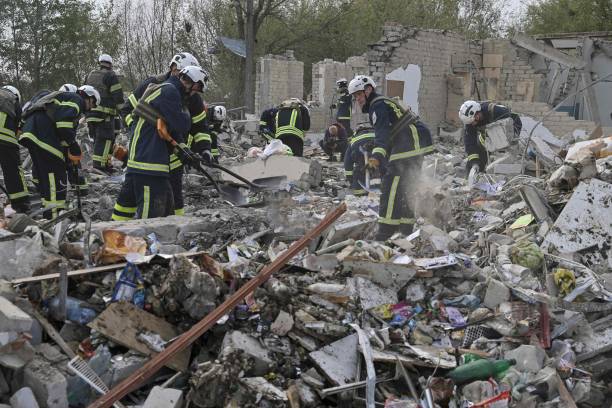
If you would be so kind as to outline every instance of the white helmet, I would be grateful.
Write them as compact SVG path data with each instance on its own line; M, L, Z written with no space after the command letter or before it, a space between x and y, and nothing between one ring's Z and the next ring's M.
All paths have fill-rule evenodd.
M213 112L213 119L217 121L222 121L226 120L227 114L225 106L219 105L218 105L214 107Z
M459 117L462 122L466 125L470 125L474 123L475 119L475 114L481 110L481 104L473 100L469 100L464 102L461 106L459 110Z
M101 102L101 98L99 93L93 86L89 85L84 85L77 89L81 95L81 96L94 97L96 101L96 105L99 105Z
M98 62L101 63L108 63L112 65L113 64L113 60L111 56L107 54L101 54L98 59Z
M78 89L76 85L69 83L65 83L67 84L63 84L58 90L62 92L77 92Z
M186 76L191 79L195 83L201 82L202 87L202 91L206 90L207 86L208 78L208 73L204 69L199 66L188 66L180 70L179 77Z
M1 88L4 89L10 92L17 97L18 103L21 103L21 95L19 91L16 87L10 85L6 85Z
M374 88L376 88L376 84L369 76L363 75L356 75L350 82L348 88L349 94L353 94L358 91L364 91L366 85L370 85Z
M174 55L169 64L169 68L174 64L176 64L176 69L181 70L189 66L195 66L200 67L200 64L196 58L191 54L187 52L184 52Z
M348 80L345 78L341 78L336 81L336 86L340 88L345 87L348 85Z

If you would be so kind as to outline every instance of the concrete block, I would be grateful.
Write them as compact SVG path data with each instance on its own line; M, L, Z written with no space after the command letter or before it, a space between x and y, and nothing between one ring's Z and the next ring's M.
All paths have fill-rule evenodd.
M182 391L180 390L168 388L162 388L159 386L154 386L144 403L143 408L179 408L183 405L183 400Z
M24 370L24 384L31 388L38 402L42 408L64 408L68 406L67 391L67 382L62 373L45 360L40 358L36 358L27 364Z
M502 303L510 300L510 292L509 288L499 281L492 278L489 282L487 287L483 304L487 307L491 309L495 309L498 305Z
M501 54L484 54L483 57L483 67L488 68L501 68L503 65L503 55Z
M0 331L29 332L32 327L33 319L27 314L5 298L0 296Z
M263 160L257 159L243 164L232 167L235 172L251 181L255 181L272 177L286 176L286 182L294 182L302 180L307 180L311 187L318 186L321 181L322 173L322 166L317 161L304 158L280 155L275 155ZM222 179L229 181L238 181L225 173L222 173Z
M541 370L544 365L544 362L546 358L546 354L544 350L538 346L526 345L521 345L520 347L506 352L504 356L505 359L515 359L516 361L515 369L521 371L525 371L533 373L536 373Z
M119 222L102 222L92 224L92 232L101 237L104 230L109 229L117 230L131 235L143 237L151 233L155 233L159 241L163 243L175 243L179 232L183 227L190 226L190 228L195 228L200 227L204 230L209 222L201 217L177 216L168 216L170 217L134 220Z
M31 389L27 387L23 387L16 392L10 399L11 407L14 408L40 408ZM67 403L65 406L68 407Z
M309 357L317 367L325 376L329 380L335 385L344 385L355 381L357 373L357 363L358 355L357 351L358 345L358 341L357 334L352 334L328 345L319 350L310 353Z
M226 334L223 340L221 350L221 357L224 358L236 351L240 350L253 359L254 363L253 373L256 375L263 375L268 373L270 366L273 362L269 353L259 342L258 340L247 334L237 331L233 331Z
M286 312L281 310L275 320L272 324L270 328L273 333L279 336L284 336L293 328L294 322L292 315Z

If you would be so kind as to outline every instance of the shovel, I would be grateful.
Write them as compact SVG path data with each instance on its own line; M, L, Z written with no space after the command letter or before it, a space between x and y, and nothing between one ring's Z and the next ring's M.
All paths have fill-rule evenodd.
M368 151L364 146L360 146L359 149L362 154L363 154L365 165L365 185L360 181L362 180L358 180L359 185L367 192L370 193L379 194L381 193L379 189L371 188L370 185L370 172L368 166L368 162L369 156Z

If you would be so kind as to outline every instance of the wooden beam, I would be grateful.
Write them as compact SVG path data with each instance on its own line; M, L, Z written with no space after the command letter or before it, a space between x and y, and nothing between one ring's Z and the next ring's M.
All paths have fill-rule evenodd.
M113 264L90 268L74 270L67 272L67 277L69 277L92 274L102 272L108 272L125 267L127 263L119 263L117 264ZM49 274L15 279L11 281L11 284L17 285L18 284L39 282L47 280L60 278L60 273ZM205 251L199 251L197 252L185 252L173 255L172 256L182 255L188 257L192 257L205 254Z
M277 271L308 245L310 241L329 228L347 209L346 203L342 203L330 213L314 228L293 244L270 264L261 270L258 275L244 285L218 307L167 347L164 351L155 356L139 369L89 406L89 408L110 408L113 404L135 389L152 376L174 356L193 343L222 317L232 310L243 299L266 281L273 273Z

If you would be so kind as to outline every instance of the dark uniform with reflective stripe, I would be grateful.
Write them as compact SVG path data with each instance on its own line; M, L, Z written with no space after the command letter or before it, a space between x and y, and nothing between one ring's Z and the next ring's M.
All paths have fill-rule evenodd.
M349 138L352 137L353 132L351 128L352 101L352 98L350 94L347 93L339 97L337 105L336 121L342 124L346 131Z
M91 71L85 80L85 84L93 86L100 93L101 103L86 114L90 137L94 138L94 145L93 160L94 168L106 170L112 153L115 137L115 125L114 120L124 100L122 87L115 73L112 69L101 66L99 69Z
M395 124L404 114L397 102L385 98L374 101L379 95L372 92L367 100L364 111L369 113L370 122L374 128L375 134L374 148L372 152L372 157L378 159L381 165L382 179L382 192L379 209L379 228L376 240L385 240L397 231L407 234L411 233L415 222L414 215L414 203L417 184L420 180L420 173L423 155L433 152L432 138L429 129L420 121L398 130L393 129Z
M305 106L301 106L294 108L280 108L276 114L275 123L275 138L280 140L286 145L290 147L294 156L301 157L303 154L303 150L305 131L310 130L310 118L308 110Z
M342 124L338 123L333 123L330 127L335 125L338 130L336 136L333 136L329 131L329 126L326 130L323 138L320 142L319 145L329 157L330 160L335 160L334 153L340 152L341 156L341 160L344 160L345 155L348 145L348 141L347 132Z
M208 107L208 117L207 121L208 133L211 138L211 153L214 160L217 164L220 154L218 143L218 136L222 131L221 127L223 122L214 119L214 106Z
M275 107L271 108L263 111L260 118L259 127L259 133L265 137L270 140L274 137L276 130L276 114L279 110Z
M491 102L479 102L481 106L482 118L480 122L470 125L465 125L464 140L465 149L467 156L467 171L469 172L471 168L474 164L478 164L481 172L485 172L488 161L488 153L485 146L486 130L485 125L510 117L514 120L514 130L515 136L519 136L522 126L521 120L518 115L511 112L511 110L505 106L496 104Z
M186 146L198 153L211 149L211 137L206 131L206 114L205 105L199 94L195 94L188 97L187 106L191 120L191 128L187 137ZM150 84L161 84L172 76L168 73L159 75L150 77L141 82L136 88L122 107L120 111L123 118L127 126L133 131L134 118L131 113ZM175 153L170 155L170 181L173 190L174 206L174 211L175 215L184 215L183 183L183 174L184 172L183 165Z
M112 220L126 220L134 218L151 218L172 215L174 206L172 188L170 181L170 147L168 143L159 137L156 126L139 117L134 119L132 138L130 142L125 180L114 208ZM182 99L182 86L179 79L175 77L171 77L144 100L164 118L169 132L177 143L183 143L190 127L189 114L183 110Z
M35 111L25 119L19 142L28 149L33 161L34 175L38 180L38 189L42 199L43 208L50 208L43 214L47 218L56 218L59 209L65 208L68 183L66 152L69 146L77 144L76 139L76 130L80 116L84 111L84 102L78 94L69 92L61 92L56 95L46 109ZM36 97L42 97L47 93L39 93Z
M15 95L5 89L0 89L0 98L2 98L0 105L0 166L2 170L5 186L8 193L10 202L13 209L18 212L27 212L29 209L29 192L26 184L21 162L19 151L19 145L17 135L19 124L21 120L21 108Z
M372 128L367 128L358 131L351 139L349 147L347 149L344 159L344 166L346 178L351 184L352 193L357 196L361 196L367 193L361 185L365 186L365 174L366 166L364 154L360 149L365 149L370 157L374 144L375 135ZM378 171L374 174L371 169L371 178L378 177Z

